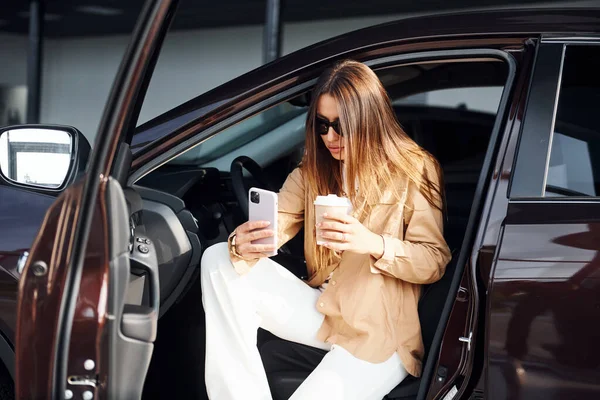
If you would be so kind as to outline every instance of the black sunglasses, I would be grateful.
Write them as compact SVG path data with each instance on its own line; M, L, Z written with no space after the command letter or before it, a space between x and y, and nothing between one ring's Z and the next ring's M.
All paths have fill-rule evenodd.
M315 131L320 135L325 135L328 133L330 126L338 135L343 136L341 129L339 119L332 122L322 117L318 116L317 115L315 123Z

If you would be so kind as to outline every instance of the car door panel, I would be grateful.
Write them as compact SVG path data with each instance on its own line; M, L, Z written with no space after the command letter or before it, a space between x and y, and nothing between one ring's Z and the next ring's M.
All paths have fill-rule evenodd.
M151 251L145 252L148 257L146 264L150 291L148 308L126 307L127 287L130 279L129 250L131 231L125 197L117 182L110 178L115 162L126 163L126 158L115 157L117 150L135 124L153 67L178 1L148 0L143 8L130 45L118 72L103 115L87 172L80 181L68 188L49 209L32 248L21 279L18 306L16 360L16 389L18 398L64 398L67 387L75 397L112 398L139 398L152 351L159 298L157 265ZM117 165L114 171L121 171L129 165Z
M50 207L40 228L40 232L31 248L31 256L27 262L20 281L19 291L18 314L24 317L17 319L16 340L16 381L17 395L21 398L37 398L48 396L53 391L50 383L55 372L56 340L60 315L60 305L64 293L66 277L66 268L61 268L61 264L72 250L73 244L72 236L83 189L82 180L64 192ZM101 250L95 254L96 262L103 261L105 255ZM102 235L103 231L97 228L95 235ZM85 260L88 266L91 260ZM36 374L30 374L33 369ZM42 331L45 335L38 335ZM86 338L90 336L85 332Z
M111 227L110 248L110 264L107 313L108 319L110 361L109 368L110 379L109 398L140 398L146 373L149 366L157 330L160 290L158 264L156 252L152 243L144 243L146 250L140 251L138 242L131 246L134 241L132 237L145 237L130 228L130 214L123 191L117 181L110 178L108 184L107 198L109 221ZM145 271L149 290L148 303L126 304L132 265Z
M68 356L68 370L65 388L78 397L89 391L95 396L106 395L110 398L139 398L152 352L158 314L158 275L156 257L150 252L145 263L150 274L155 302L151 307L128 307L124 302L128 287L130 264L129 254L130 230L127 206L121 188L115 180L109 178L107 190L100 190L99 196L106 196L106 202L97 202L93 216L91 231L84 258L85 272L81 277L71 333L77 340L71 341ZM51 345L54 341L52 335L38 335L39 331L47 331L50 323L57 325L60 318L56 304L60 299L56 292L65 287L66 271L60 264L69 252L73 252L73 241L68 241L60 253L46 246L48 239L41 236L32 248L32 257L39 259L42 250L48 251L49 263L42 261L26 266L21 289L22 293L36 293L36 302L21 302L19 312L24 312L23 307L30 306L32 317L30 321L18 320L17 357L20 361L17 370L17 381L19 385L27 383L32 390L24 393L21 386L19 396L26 398L47 397L40 386L52 390L48 385L49 376L36 373L37 380L27 380L33 376L22 369L28 366L43 365L41 373L56 374L51 354L56 352ZM58 240L71 235L77 207L77 196L71 196L73 189L68 189L52 207L41 231L50 235L55 234ZM24 364L24 360L35 360L32 365ZM32 347L21 345L24 338ZM137 337L127 337L130 332L135 332ZM103 387L103 382L108 382L108 387ZM28 357L33 350L34 357ZM148 341L139 340L144 336ZM20 352L27 352L27 357Z
M599 274L600 268L600 201L591 197L545 197L550 158L566 48L563 43L542 43L539 48L527 108L518 143L511 137L517 155L515 160L506 159L503 175L510 175L510 166L515 165L509 186L505 184L496 199L494 214L499 238L488 286L487 346L485 355L486 377L485 398L493 399L566 398L572 399L597 398L600 392L597 376L600 348L597 343L599 332L594 322L600 317Z
M575 204L559 202L544 204L511 202L494 273L490 301L488 366L489 382L487 394L490 399L512 398L516 399L543 398L597 398L600 394L600 385L597 380L597 369L600 351L597 341L598 332L593 321L600 319L600 297L597 292L600 287L600 223L590 223L590 220L600 220L600 205L592 202Z

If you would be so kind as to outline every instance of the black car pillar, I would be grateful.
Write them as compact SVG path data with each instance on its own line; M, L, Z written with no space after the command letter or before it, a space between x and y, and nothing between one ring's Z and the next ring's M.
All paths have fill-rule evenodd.
M42 58L43 36L44 7L43 0L30 0L29 27L29 41L27 71L27 123L39 123L40 117L40 98Z
M278 58L281 54L281 41L282 21L281 16L282 0L266 0L266 18L263 39L263 61L265 64Z

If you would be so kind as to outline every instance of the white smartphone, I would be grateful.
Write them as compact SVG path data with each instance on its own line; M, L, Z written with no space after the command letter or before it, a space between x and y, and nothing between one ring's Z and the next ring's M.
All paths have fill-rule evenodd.
M278 198L277 193L270 191L253 187L249 191L249 221L269 221L270 225L266 229L274 230L274 237L259 239L252 242L254 244L271 244L277 246L277 226L278 204ZM270 256L274 256L278 254L277 249L273 250L275 251L264 253Z

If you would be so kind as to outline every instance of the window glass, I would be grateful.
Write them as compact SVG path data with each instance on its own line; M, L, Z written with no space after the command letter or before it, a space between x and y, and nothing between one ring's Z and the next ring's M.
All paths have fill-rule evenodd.
M597 115L600 108L600 80L598 72L600 65L600 46L569 46L566 50L551 148L545 191L545 196L600 196L600 120Z
M231 161L242 154L252 157L257 157L267 164L276 157L290 151L304 141L304 131L306 107L296 106L288 102L284 102L263 112L246 119L239 123L226 129L173 160L171 164L187 164L205 167L214 167L220 170L229 170Z
M501 98L507 74L506 64L495 59L472 61L463 59L444 62L434 62L384 69L379 74L387 89L399 120L406 132L418 143L434 155L450 175L450 169L467 170L476 170L475 166L479 166L485 156Z
M471 62L463 60L389 67L375 71L387 90L398 118L408 135L429 151L444 165L479 165L485 154L495 119L507 72L506 65L496 60ZM228 171L232 160L241 155L249 156L264 166L292 153L296 156L302 152L307 105L301 100L292 103L284 102L226 129L171 161L171 165L187 164L202 167L214 167L222 171Z
M398 101L397 104L406 104L411 105L426 104L431 107L443 107L491 113L497 112L503 89L503 86L491 86L487 87L472 87L436 90L407 97Z

